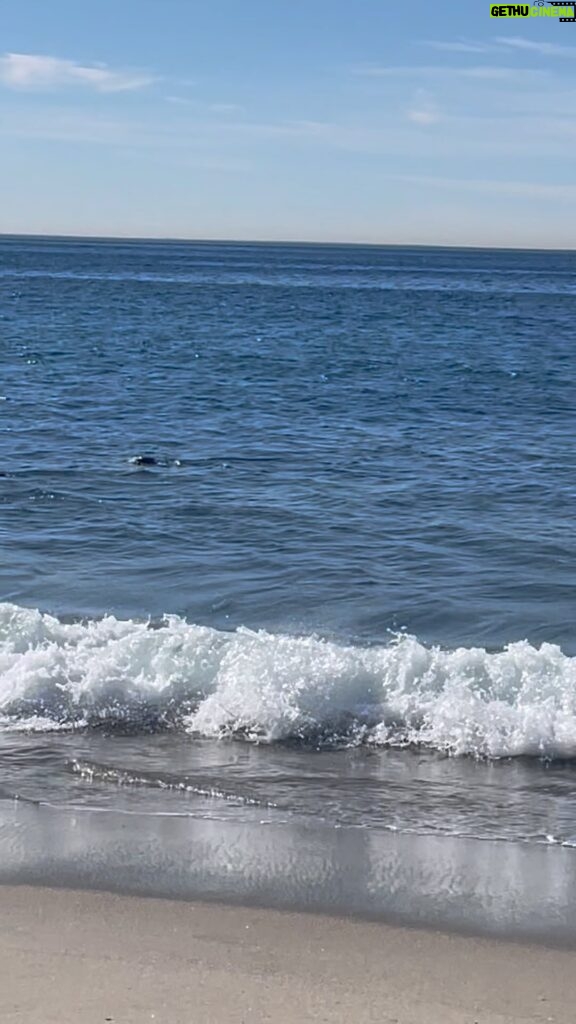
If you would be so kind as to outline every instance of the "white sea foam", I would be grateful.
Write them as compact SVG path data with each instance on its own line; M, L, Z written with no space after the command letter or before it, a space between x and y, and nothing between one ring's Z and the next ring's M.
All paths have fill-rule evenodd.
M419 744L448 753L494 757L517 756L576 757L576 660L549 643L536 648L525 642L514 643L498 654L478 648L447 650L426 647L412 637L403 636L382 647L345 646L316 637L294 637L240 629L231 634L191 624L176 616L167 617L161 628L109 616L98 621L66 624L51 616L10 604L0 604L0 726L4 729L52 729L121 724L135 729L175 723L195 734L211 737L238 735L261 741L328 741L332 739L391 745Z

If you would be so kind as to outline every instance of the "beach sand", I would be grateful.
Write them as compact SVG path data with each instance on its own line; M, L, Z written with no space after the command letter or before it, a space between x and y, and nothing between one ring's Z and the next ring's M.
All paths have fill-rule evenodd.
M151 1020L158 1024L273 1022L284 1024L309 1021L381 1022L385 1024L508 1024L512 1022L572 1022L576 1014L576 952L395 927L353 920L256 909L24 887L1 887L0 962L0 1020L5 1024L142 1024Z

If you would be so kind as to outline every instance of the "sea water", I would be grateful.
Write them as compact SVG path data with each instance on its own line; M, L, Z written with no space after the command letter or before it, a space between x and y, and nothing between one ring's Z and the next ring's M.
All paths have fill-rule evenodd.
M0 245L0 792L11 807L15 798L65 810L180 817L245 827L348 829L541 846L576 842L576 644L575 623L576 401L576 255L568 252L307 245L111 241L4 237Z

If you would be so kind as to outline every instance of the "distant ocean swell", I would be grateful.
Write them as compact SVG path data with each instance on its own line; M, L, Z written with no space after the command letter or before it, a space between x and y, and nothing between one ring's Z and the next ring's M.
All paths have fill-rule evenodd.
M97 728L141 731L176 728L201 737L238 737L257 742L294 742L337 745L421 746L448 754L496 758L515 756L576 758L576 659L565 656L557 645L516 642L497 654L479 648L462 648L451 651L421 645L416 638L404 635L392 638L388 646L368 647L343 645L314 636L297 637L243 629L228 633L189 623L174 615L157 624L112 618L68 624L39 611L0 603L0 729L41 731Z

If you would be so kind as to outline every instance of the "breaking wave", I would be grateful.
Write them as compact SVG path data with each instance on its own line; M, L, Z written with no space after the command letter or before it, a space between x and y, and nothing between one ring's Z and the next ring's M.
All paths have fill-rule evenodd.
M424 645L411 636L394 637L387 646L367 647L339 644L316 636L298 637L244 629L226 633L169 615L159 623L119 620L110 615L99 620L67 623L39 611L0 603L0 730L39 730L103 728L142 732L174 727L202 737L234 737L263 742L331 743L424 746L447 754L497 758L515 756L576 758L576 660L549 643L537 648L526 642L513 643L497 654L475 647L449 651Z

